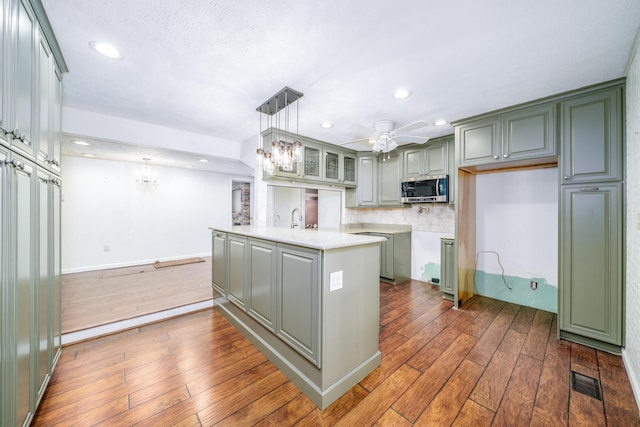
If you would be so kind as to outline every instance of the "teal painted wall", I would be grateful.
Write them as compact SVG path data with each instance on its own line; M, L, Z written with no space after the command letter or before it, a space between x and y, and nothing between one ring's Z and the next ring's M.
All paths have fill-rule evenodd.
M431 282L432 278L436 278L440 279L440 263L430 263L432 262L426 264L421 268L422 274L419 280L427 282Z
M505 285L501 274L488 273L481 271L476 271L475 283L476 287L476 292L481 295L500 300L547 311L557 313L557 286L550 284L543 278L529 277L527 278L505 275L504 278L511 289L508 289ZM538 281L538 286L536 291L532 290L530 286L530 280Z

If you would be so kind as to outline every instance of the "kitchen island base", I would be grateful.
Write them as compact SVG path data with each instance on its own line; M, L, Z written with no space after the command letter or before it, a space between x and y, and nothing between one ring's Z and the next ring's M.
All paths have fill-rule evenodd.
M241 226L224 229L213 229L213 261L212 272L215 307L286 376L320 408L324 409L354 386L381 363L381 354L379 350L379 309L380 305L379 254L380 237L353 235L335 232L280 229Z
M293 350L252 318L222 297L214 300L216 309L235 327L266 357L315 404L323 410L343 395L381 364L381 353L378 351L359 365L354 368L335 383L323 390L318 384L321 376L321 370Z

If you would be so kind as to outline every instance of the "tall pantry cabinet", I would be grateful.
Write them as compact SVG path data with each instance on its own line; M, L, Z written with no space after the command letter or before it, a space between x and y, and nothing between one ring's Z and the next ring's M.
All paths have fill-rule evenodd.
M559 290L558 325L560 337L568 339L620 354L624 336L623 231L623 122L623 87L616 86L583 96L568 99L561 103L562 127L561 132L559 246Z
M61 350L60 257L60 167L62 74L67 69L40 0L0 0L0 296L0 426L29 425L49 380Z

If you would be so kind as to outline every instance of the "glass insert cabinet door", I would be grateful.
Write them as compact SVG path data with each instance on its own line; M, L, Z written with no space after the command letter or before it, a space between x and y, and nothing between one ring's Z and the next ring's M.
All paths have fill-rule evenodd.
M326 152L325 165L325 178L328 179L339 180L339 155L335 153Z
M356 179L355 174L356 169L355 164L355 158L345 156L343 162L344 160L344 181L349 182L355 182Z
M320 150L312 147L306 146L304 149L304 175L307 176L320 177Z

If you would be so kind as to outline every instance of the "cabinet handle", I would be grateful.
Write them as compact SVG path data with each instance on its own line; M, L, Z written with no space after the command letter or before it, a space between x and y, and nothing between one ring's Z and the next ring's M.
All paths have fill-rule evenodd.
M581 187L579 190L579 191L584 192L594 192L599 191L599 188L597 187Z
M16 129L18 128L14 129L11 133L12 136L17 139L20 139L20 133L18 129Z
M562 178L567 181L570 180L571 180L572 177L570 176L566 175Z
M24 171L25 166L24 163L17 160L12 160L11 163L15 168L20 170L23 171Z
M495 155L494 154L493 159L497 160L498 158L499 160L499 156Z
M445 242L444 244L447 246L453 246L453 242Z
M508 158L509 156L509 154L504 154L503 156L504 158Z

